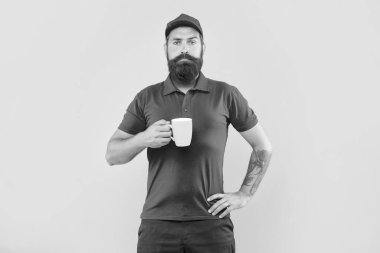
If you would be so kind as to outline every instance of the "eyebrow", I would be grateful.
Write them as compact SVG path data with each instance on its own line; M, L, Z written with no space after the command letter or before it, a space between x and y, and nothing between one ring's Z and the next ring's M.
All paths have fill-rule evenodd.
M187 40L196 39L200 39L196 36L192 36L194 37L187 38ZM173 40L183 40L185 39L179 38L173 38Z

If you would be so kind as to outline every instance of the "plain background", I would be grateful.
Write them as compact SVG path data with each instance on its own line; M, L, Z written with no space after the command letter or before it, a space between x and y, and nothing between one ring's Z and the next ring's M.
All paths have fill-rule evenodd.
M15 1L1 2L0 15L1 140L0 183L0 253L116 253L135 252L140 215L146 192L147 161L145 150L129 164L109 167L104 158L107 142L121 121L126 108L137 92L148 85L163 81L168 73L163 48L166 23L184 12L199 19L204 30L206 48L203 71L207 77L227 82L238 87L256 113L274 147L274 153L269 169L253 199L246 207L232 213L238 252L282 253L353 252L380 252L380 212L379 112L380 58L380 4L377 0L203 1L128 1L114 0L48 1ZM231 126L226 149L224 168L225 192L238 191L246 172L251 148Z

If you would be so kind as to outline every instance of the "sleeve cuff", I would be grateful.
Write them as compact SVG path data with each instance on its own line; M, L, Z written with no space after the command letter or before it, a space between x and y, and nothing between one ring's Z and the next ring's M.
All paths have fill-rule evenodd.
M241 126L234 128L239 132L243 132L248 130L255 126L258 122L258 121L257 117L250 119L246 124L245 124Z

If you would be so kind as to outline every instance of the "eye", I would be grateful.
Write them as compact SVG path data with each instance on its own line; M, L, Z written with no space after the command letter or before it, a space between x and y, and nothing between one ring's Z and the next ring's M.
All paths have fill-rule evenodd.
M180 43L180 41L176 40L174 41L173 42L174 45L179 45Z
M198 42L194 40L191 40L190 43L192 45L196 44Z

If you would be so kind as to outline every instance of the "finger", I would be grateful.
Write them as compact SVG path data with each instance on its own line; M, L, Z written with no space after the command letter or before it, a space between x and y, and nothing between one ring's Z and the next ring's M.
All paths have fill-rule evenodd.
M227 199L220 199L220 200L213 204L211 208L209 209L209 213L213 213L220 205L227 201Z
M215 194L211 196L207 199L207 201L211 201L215 199L223 198L224 196L224 194L220 193L216 193L218 194Z
M216 216L214 215L216 215L224 209L228 208L229 204L227 201L219 205L216 209L216 210L213 211L212 215Z
M227 208L226 209L220 216L219 214L219 218L222 218L229 214L233 209L231 207L229 207Z
M159 138L170 138L168 137L172 136L171 132L159 132L157 136Z
M158 141L163 145L164 145L168 144L171 140L171 138L159 138Z
M162 132L171 132L171 129L167 123L166 125L162 125L156 126L156 130Z
M152 124L154 125L158 125L169 124L170 122L171 121L167 121L163 119L159 120Z

